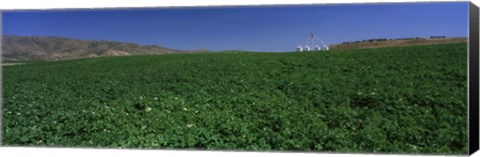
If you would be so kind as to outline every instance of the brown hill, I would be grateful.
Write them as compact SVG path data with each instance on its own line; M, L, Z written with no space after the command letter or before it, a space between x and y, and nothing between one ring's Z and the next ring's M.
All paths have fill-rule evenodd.
M405 46L424 45L437 44L448 43L452 43L467 42L467 38L463 37L464 38L460 37L456 38L438 38L430 39L420 38L402 39L398 39L381 41L361 42L355 42L329 45L330 49L334 50L337 49L354 49L371 48L392 47Z
M106 41L82 40L66 38L35 36L16 36L4 35L2 38L2 58L5 60L54 60L69 59L82 58L106 56L122 56L129 55L152 54L163 54L185 52L183 51L171 49L156 45L148 46L144 46L133 43L116 42Z

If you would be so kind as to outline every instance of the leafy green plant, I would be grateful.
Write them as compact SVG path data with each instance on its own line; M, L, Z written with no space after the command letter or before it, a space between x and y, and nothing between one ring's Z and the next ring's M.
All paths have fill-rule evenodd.
M50 62L38 62L21 65L3 67L3 140L4 145L91 147L238 150L251 150L363 152L426 153L466 154L467 150L467 47L465 43L406 47L299 53L224 53L180 54L97 58Z

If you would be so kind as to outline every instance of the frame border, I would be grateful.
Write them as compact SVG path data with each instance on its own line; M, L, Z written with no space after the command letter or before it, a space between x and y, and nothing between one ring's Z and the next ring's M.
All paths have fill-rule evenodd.
M468 81L469 85L468 98L468 111L469 109L468 115L469 123L468 121L469 133L469 156L476 152L479 148L479 86L479 8L473 3L469 1L469 32L468 45L469 53L468 60L469 58Z

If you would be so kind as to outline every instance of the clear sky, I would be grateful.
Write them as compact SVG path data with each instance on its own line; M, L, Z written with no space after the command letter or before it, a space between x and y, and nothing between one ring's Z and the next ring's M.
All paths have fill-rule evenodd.
M132 42L144 45L160 45L175 49L190 50L198 49L221 50L238 49L256 51L294 51L296 46L305 44L310 32L315 32L326 44L342 43L340 42L377 38L427 37L439 35L467 37L468 33L468 2L444 2L442 3L408 3L313 5L281 6L258 6L175 8L114 9L70 10L6 11L2 12L2 33L6 35L39 36L55 36L81 39Z

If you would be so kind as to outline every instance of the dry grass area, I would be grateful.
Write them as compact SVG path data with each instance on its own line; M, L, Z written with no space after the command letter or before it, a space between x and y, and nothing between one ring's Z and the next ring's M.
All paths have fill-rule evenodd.
M10 66L15 65L24 64L26 63L2 63L2 66Z
M371 48L392 47L408 46L423 45L439 44L452 43L456 43L467 42L467 38L445 38L443 39L421 39L399 40L391 40L385 41L367 42L356 43L344 44L338 44L330 45L330 49L334 50L339 49L356 49Z

